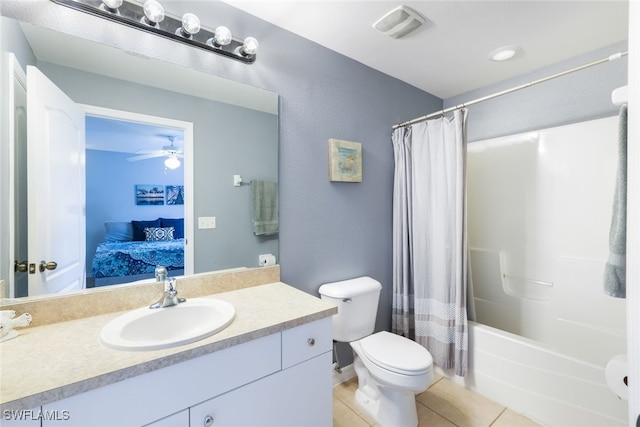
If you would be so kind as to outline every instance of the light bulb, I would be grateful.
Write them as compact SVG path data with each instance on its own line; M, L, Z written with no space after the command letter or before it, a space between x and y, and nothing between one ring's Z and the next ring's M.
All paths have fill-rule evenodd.
M199 32L201 28L201 24L199 18L195 14L191 13L185 13L182 18L182 26L181 30L186 37L189 37Z
M246 37L242 49L243 53L248 56L255 55L258 49L259 45L258 41L253 37Z
M123 1L124 0L102 0L102 3L110 10L115 10L119 8L122 5Z
M163 20L165 16L164 14L164 10L161 4L155 0L148 0L144 2L143 8L146 19L150 25L155 25Z
M171 156L166 159L164 163L167 168L171 169L175 169L179 167L181 163L180 162L175 156Z
M218 26L215 30L213 40L214 45L224 46L229 44L232 39L232 33L227 27L223 26Z

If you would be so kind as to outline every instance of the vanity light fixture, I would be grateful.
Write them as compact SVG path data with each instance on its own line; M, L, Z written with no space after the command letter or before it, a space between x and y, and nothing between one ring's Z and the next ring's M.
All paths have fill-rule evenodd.
M230 30L224 26L219 26L214 30L209 30L201 26L200 20L194 13L186 13L181 18L166 14L161 4L156 0L147 0L141 5L133 1L123 0L50 0L58 4L145 31L212 52L249 64L255 62L258 45L257 39L249 36L243 40L234 38Z
M144 18L142 18L142 22L154 27L164 20L165 16L164 9L160 3L155 0L146 0L143 5Z
M103 4L105 8L106 7L108 11L113 12L117 11L118 8L122 5L123 1L124 0L103 0Z
M189 39L200 31L201 25L199 18L195 14L191 13L185 13L182 18L182 26L176 30L177 34L181 35L184 37Z
M232 38L232 33L226 26L220 26L215 29L213 37L209 38L207 41L208 44L216 48L220 48L227 45L231 42Z

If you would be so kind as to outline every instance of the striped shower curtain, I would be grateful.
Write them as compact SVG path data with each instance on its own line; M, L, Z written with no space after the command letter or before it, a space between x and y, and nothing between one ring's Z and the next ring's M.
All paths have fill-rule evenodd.
M468 334L466 304L468 251L466 229L466 110L456 110L452 118L443 117L396 129L392 136L395 164L393 204L393 302L392 331L415 340L428 349L437 365L444 369L454 369L455 375L464 376L467 370Z

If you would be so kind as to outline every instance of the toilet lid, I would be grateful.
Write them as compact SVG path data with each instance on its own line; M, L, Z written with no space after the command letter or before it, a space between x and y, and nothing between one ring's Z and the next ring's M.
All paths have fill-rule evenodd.
M406 375L420 375L425 373L432 369L433 360L431 354L423 347L419 344L405 337L384 331L365 337L360 341L362 350L371 361L383 368L394 372Z

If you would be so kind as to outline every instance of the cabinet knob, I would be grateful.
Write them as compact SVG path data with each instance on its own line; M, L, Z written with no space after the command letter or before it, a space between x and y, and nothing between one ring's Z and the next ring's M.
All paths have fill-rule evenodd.
M204 425L205 427L209 427L213 425L214 421L213 417L209 415L206 415L204 418Z
M315 339L313 338L309 338L308 341L307 340L309 346L311 347L315 345Z

